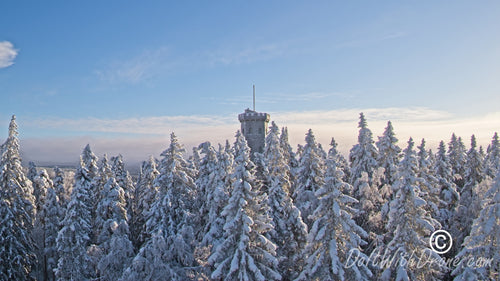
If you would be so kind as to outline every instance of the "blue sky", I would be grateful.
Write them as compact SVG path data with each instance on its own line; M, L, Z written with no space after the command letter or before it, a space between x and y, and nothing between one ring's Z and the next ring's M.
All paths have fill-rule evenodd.
M89 141L99 153L122 153L135 161L160 152L167 144L169 131L175 131L187 147L208 139L216 143L232 137L238 126L236 114L251 106L252 83L257 87L257 110L271 113L273 120L290 128L293 144L303 142L304 131L311 126L325 146L332 135L339 140L346 152L356 139L358 112L365 111L375 136L380 135L387 120L392 120L403 147L409 135L418 138L425 137L432 145L441 139L447 140L454 130L467 140L474 133L485 146L500 124L500 36L500 2L495 1L142 1L2 1L0 6L0 123L5 128L0 136L5 137L10 114L17 114L25 158L42 161L75 161L84 145ZM53 156L55 150L61 152L59 157Z

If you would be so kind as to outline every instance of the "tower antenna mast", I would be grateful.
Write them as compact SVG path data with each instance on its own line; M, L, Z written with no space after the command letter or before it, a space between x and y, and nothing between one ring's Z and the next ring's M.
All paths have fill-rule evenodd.
M255 85L253 85L253 111L255 111Z

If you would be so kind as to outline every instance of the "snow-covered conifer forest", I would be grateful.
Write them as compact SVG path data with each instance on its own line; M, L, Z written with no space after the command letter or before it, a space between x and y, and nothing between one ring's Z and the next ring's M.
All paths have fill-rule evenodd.
M160 159L150 158L143 161L138 178L133 177L126 171L122 157L96 156L89 145L83 148L77 169L68 177L68 171L57 168L47 171L33 164L21 166L18 130L14 115L8 129L8 137L1 146L0 177L0 280L500 280L500 143L496 132L487 148L478 147L474 135L467 141L454 134L441 142L435 153L426 147L425 140L399 140L390 121L378 138L374 138L364 114L360 114L358 143L354 144L347 158L340 153L333 138L327 150L317 143L312 129L307 132L304 143L294 150L289 143L287 130L271 123L263 153L252 154L243 135L238 131L233 139L217 145L206 142L193 149L192 156L186 157L185 149L173 132ZM438 230L445 230L451 234L453 245L447 253L439 254L432 247L431 235ZM438 247L445 240L436 240Z

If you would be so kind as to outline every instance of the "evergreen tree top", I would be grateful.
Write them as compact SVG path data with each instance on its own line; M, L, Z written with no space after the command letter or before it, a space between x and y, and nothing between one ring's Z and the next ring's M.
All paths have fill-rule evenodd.
M98 168L97 165L98 158L97 157L92 151L89 144L87 144L83 150L80 159L81 157L81 167L86 169L87 173L87 176L92 179L97 175Z
M163 152L162 152L161 156L165 156L166 157L171 156L180 155L185 152L185 150L181 144L179 142L174 132L172 132L170 136L170 143L169 148L168 148Z
M83 153L82 151L82 155L85 157L83 158L87 157L89 158L94 156L93 152L91 151L90 144L87 144L84 148Z
M212 149L213 151L213 148L210 142L208 141L207 141L202 143L198 146L197 150L199 150L203 151L201 152L206 154L208 152Z
M331 147L328 152L328 156L332 158L334 158L336 157L338 153L337 148L338 145L333 137L332 138L330 144Z
M19 159L19 142L17 136L18 136L17 125L15 121L15 115L13 115L9 125L9 136L5 142L1 147L4 153L8 154L10 156L6 156L8 157L11 157ZM1 157L6 157L4 154L4 156Z
M106 177L111 177L113 173L106 154L104 154L101 160L101 162L99 166L99 171L100 169L101 176Z
M277 125L276 125L274 121L273 122L272 120L271 125L269 128L269 133L273 132L277 137L279 134L279 129Z
M438 148L438 153L437 153L439 157L440 158L445 159L447 158L446 154L446 150L445 146L444 141L440 141Z
M401 149L395 144L399 141L398 140L395 135L395 134L391 121L388 121L387 126L384 131L383 135L381 137L377 137L380 139L377 142L377 146L381 152L382 154L382 150L388 150L390 149L395 150L395 153L401 153Z
M312 146L316 147L316 143L314 134L313 133L312 129L309 129L305 139L306 141L306 145Z
M360 128L358 137L358 141L360 145L364 146L369 145L374 143L373 139L372 138L372 133L370 129L368 127L366 119L363 113L360 113L360 120L358 126L358 128Z
M425 145L426 143L424 138L422 138L420 146L416 147L419 149L418 154L419 167L422 169L427 169L429 165L429 163L428 159L429 155L425 147Z
M280 139L282 139L284 141L288 142L289 137L288 132L288 131L287 127L282 127Z
M440 141L438 148L438 151L436 155L436 160L434 168L436 175L451 181L452 177L452 172L448 157L446 153L446 149L445 146L444 141Z
M367 122L365 117L363 113L361 111L358 124L358 128L367 128Z
M9 137L17 137L18 135L18 127L16 123L16 116L14 115L13 114L9 125Z
M250 154L250 150L248 146L245 138L241 133L238 129L235 136L236 140L234 144L234 148L235 160L239 158L244 157L238 161L236 162L239 162L246 161Z
M395 134L393 126L391 121L388 121L387 124L387 126L384 131L384 137L387 137L390 141L394 143L398 141L398 140L395 136Z
M400 170L405 171L411 171L415 173L416 173L417 169L417 161L414 149L414 142L412 138L410 137L408 141L408 143L407 147L403 150L404 154L403 158L400 164Z
M476 148L477 146L477 142L474 134L473 136L472 134L471 139L471 150Z
M402 151L404 152L406 156L407 155L412 154L409 152L413 152L414 142L412 137L410 137L407 143L408 144L407 148L406 148Z
M495 132L490 145L488 146L487 153L492 154L496 157L499 157L500 155L500 143L499 138L497 132Z

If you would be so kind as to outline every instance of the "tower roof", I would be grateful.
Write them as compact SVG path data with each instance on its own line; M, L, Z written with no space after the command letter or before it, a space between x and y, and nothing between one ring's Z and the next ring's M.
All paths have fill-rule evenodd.
M266 113L262 113L251 110L247 108L244 113L239 114L238 117L238 118L240 122L247 121L262 121L269 122L270 118L270 115Z

